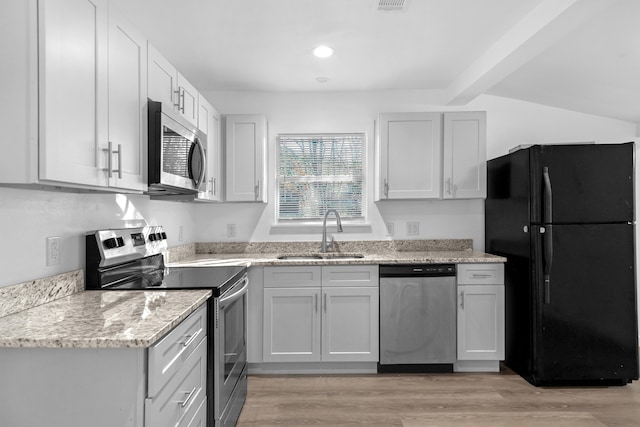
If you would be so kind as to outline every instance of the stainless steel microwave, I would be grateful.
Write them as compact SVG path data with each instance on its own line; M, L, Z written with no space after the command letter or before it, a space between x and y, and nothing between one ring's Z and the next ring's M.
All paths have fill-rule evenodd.
M196 194L200 191L204 191L206 183L206 136L193 125L183 118L168 105L148 99L148 193L154 195Z

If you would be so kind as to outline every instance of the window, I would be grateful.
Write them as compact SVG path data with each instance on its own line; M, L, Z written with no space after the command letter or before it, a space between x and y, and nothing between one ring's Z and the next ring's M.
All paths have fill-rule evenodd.
M277 218L279 222L312 221L322 219L327 209L336 209L343 219L363 219L364 146L365 134L320 134L316 135L300 134L280 134L278 138L278 197Z

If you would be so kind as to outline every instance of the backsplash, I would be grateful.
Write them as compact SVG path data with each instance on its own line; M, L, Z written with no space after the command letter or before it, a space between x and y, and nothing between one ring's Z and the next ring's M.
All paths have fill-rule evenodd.
M0 317L6 316L20 311L44 304L52 301L84 290L84 279L83 270L76 270L69 272L47 277L26 282L6 287L0 288Z
M312 253L321 251L319 241L305 242L297 242L202 242L183 245L170 248L167 262L174 262L189 258L196 254L223 254L296 253ZM349 253L357 252L374 253L434 251L471 251L473 247L473 239L434 239L432 240L410 240L334 241L336 252Z

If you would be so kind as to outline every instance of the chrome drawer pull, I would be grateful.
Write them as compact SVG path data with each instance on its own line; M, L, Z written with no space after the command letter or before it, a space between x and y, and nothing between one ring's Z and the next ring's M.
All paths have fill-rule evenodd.
M189 347L194 341L198 336L200 333L201 329L199 329L199 330L188 338L187 341L181 343L185 347Z
M194 387L188 394L188 395L184 401L180 403L180 406L183 408L187 406L188 404L188 403L194 395L197 389L197 387ZM185 391L184 393L186 393Z

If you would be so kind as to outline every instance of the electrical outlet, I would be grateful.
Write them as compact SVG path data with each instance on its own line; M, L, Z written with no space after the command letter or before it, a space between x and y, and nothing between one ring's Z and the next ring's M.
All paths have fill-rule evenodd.
M419 222L407 222L406 225L407 227L406 234L411 236L415 236L419 235Z
M46 266L51 266L58 265L60 261L60 237L54 236L46 238Z
M387 222L386 225L387 231L387 235L390 236L394 236L394 223L392 222Z
M183 241L184 236L183 235L184 231L184 227L181 225L180 224L178 231L178 240L179 242Z
M236 237L236 224L227 224L227 236L228 238L232 238Z

